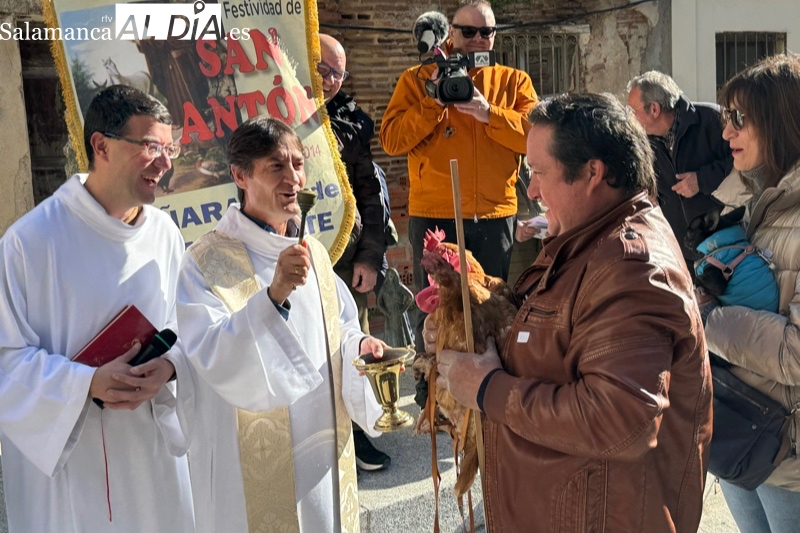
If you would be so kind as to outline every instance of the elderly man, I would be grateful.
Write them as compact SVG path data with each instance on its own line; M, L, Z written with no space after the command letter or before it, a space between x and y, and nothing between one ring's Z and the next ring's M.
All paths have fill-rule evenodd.
M194 243L184 256L178 287L178 320L186 351L196 375L197 425L190 453L198 531L234 533L253 531L292 531L310 533L357 531L359 518L351 419L370 432L381 411L365 377L359 376L351 361L360 354L374 353L380 358L385 344L360 332L356 307L345 284L333 272L326 248L312 237L297 244L299 207L296 194L306 183L301 141L294 131L278 120L261 117L244 122L231 136L227 150L232 176L239 190L240 205L231 205L215 229Z
M189 426L168 379L175 375L179 389L192 382L186 359L178 348L135 368L128 364L140 348L139 343L97 368L70 360L125 307L133 304L156 328L175 327L175 292L184 242L168 215L153 206L157 184L181 149L172 143L171 118L163 104L131 87L115 85L100 92L89 105L84 124L84 142L90 172L73 176L47 199L9 228L0 244L0 429L9 532L122 533L194 531L187 453Z
M691 251L684 249L684 238L689 221L720 205L710 197L732 169L733 161L729 144L722 137L722 126L719 106L715 104L695 103L689 101L671 77L658 71L649 71L631 80L628 85L628 104L649 136L654 153L659 205L673 230L692 272Z
M323 92L332 130L337 139L341 158L347 171L347 175L356 200L356 218L347 247L333 269L347 284L358 309L359 322L364 333L369 334L368 305L368 295L370 291L377 291L379 278L383 278L386 269L387 227L384 218L382 185L373 163L370 142L374 132L374 124L371 119L341 87L347 76L345 51L341 44L330 35L320 34L321 60L316 67L323 81ZM357 467L362 470L369 471L382 470L390 465L390 457L373 446L361 428L354 424L354 439Z
M484 489L487 526L493 532L516 531L537 532L598 530L628 532L695 532L699 524L711 429L711 382L707 353L691 281L661 210L650 202L655 188L651 154L644 131L611 95L562 95L541 103L533 112L526 150L533 177L527 194L548 206L549 235L539 256L513 289L523 304L498 354L492 345L483 355L440 352L440 381L460 403L483 413L486 449ZM435 331L425 330L426 344L435 339Z

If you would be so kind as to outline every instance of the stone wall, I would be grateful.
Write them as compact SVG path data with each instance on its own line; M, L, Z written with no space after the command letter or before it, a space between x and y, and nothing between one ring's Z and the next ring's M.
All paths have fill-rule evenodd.
M28 141L25 107L22 79L22 66L18 43L13 40L0 41L0 70L3 74L4 81L0 86L0 159L0 196L3 200L0 204L0 235L4 232L12 223L33 207L33 195L30 151ZM16 18L14 14L2 11L2 7L11 8L0 3L0 23L13 23Z
M64 107L61 88L47 41L26 41L0 40L0 70L3 74L3 82L0 86L0 159L0 192L5 201L0 206L0 235L16 220L55 190L65 179L63 148L68 138L64 121ZM43 26L41 4L38 0L0 0L0 22L18 26L24 23Z

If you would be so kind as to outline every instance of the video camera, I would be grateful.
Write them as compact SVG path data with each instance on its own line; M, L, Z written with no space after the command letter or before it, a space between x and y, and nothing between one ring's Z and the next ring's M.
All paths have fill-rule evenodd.
M428 95L446 105L451 104L470 102L473 98L474 86L468 74L469 69L495 65L495 51L482 51L480 52L471 52L466 56L459 54L453 54L449 57L437 54L425 61L424 65L435 62L438 68L438 83L427 79L425 85Z

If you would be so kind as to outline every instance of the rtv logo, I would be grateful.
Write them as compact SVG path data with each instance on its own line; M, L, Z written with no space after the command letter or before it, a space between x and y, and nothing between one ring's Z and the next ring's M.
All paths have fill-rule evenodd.
M169 39L190 40L223 39L221 8L220 4L208 4L199 0L191 4L116 4L115 9L116 18L115 25L117 40L139 40L148 39L165 40ZM233 28L230 37L249 39L249 29Z

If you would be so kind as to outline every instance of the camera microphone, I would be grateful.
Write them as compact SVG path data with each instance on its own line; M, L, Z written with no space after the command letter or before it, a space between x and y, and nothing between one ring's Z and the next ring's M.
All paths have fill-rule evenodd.
M441 46L445 41L448 35L449 23L448 19L442 13L435 11L429 11L419 16L416 20L413 26L412 32L417 41L417 47L420 54L425 54L435 47Z

